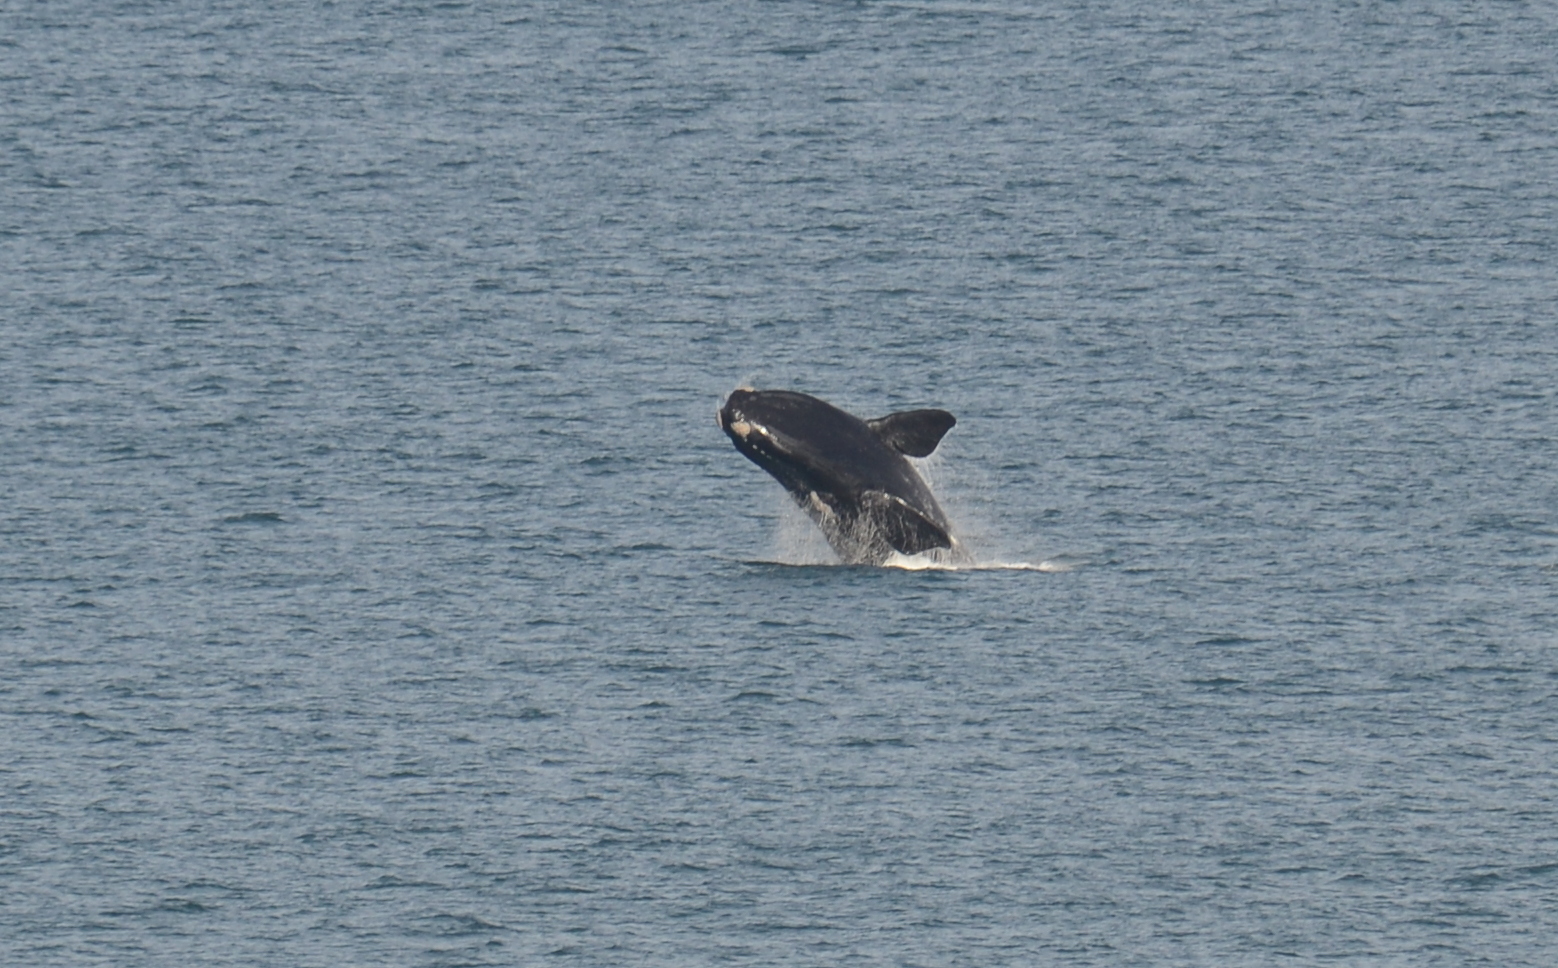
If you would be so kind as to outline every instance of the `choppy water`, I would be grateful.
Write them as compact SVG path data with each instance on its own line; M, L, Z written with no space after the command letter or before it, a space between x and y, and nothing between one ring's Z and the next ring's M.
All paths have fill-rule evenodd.
M1531 3L715 3L655 4L7 4L0 8L0 745L0 960L15 964L772 965L1548 964L1558 925L1558 75L1558 15ZM808 390L867 417L910 406L944 406L961 420L927 471L984 570L911 570L820 566L816 535L713 426L719 396L741 382Z

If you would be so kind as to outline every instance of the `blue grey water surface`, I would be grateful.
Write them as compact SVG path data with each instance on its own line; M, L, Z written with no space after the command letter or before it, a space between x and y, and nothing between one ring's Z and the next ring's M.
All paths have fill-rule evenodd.
M1549 965L1558 922L1558 7L1536 2L1084 2L30 3L8 0L0 25L0 962L21 965ZM928 471L980 562L1051 568L918 571L815 565L779 487L731 448L712 420L720 395L743 382L808 390L863 415L944 406L961 419Z

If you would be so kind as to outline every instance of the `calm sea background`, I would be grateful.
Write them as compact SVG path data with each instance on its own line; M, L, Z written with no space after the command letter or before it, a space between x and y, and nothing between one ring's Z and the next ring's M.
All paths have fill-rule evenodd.
M1551 965L1558 917L1558 7L1523 2L586 3L9 3L0 13L0 962L18 965ZM864 416L934 405L960 417L927 473L984 570L926 571L822 566L810 527L715 428L715 405L739 383L807 390Z

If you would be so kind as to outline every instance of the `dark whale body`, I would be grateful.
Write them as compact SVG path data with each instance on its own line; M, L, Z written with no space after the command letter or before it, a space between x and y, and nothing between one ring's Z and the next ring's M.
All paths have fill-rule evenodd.
M916 410L865 421L810 395L791 391L738 389L732 392L718 412L717 420L738 450L781 483L798 505L812 517L842 561L853 564L882 564L894 550L908 556L937 549L958 549L948 521L926 484L904 456L928 457L957 420L944 410Z

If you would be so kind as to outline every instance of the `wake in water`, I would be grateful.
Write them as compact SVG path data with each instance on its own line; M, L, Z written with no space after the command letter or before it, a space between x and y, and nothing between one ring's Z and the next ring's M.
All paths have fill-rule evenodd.
M1058 573L1071 571L1080 565L1080 561L1060 557L1036 562L992 560L982 560L972 557L966 560L954 562L942 562L931 560L929 555L905 556L895 554L883 563L883 567L896 568L909 571L932 570L959 571L1027 571Z

